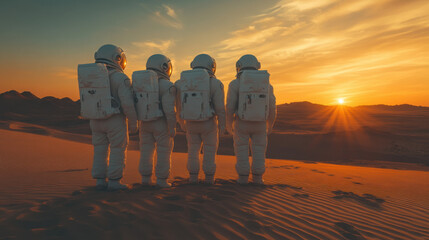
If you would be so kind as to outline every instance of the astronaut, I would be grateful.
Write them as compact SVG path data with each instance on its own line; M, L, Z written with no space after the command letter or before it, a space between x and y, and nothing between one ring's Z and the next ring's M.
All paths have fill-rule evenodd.
M241 76L246 70L250 70L254 72L263 72L255 70L260 69L260 64L255 56L251 55L244 55L236 63L237 78L230 83L227 96L226 113L226 122L227 131L233 136L234 142L234 149L237 160L236 165L236 170L239 175L237 181L240 184L247 184L250 170L249 157L249 138L251 143L252 161L252 179L255 184L263 184L263 180L262 176L265 171L265 156L267 144L267 134L271 134L276 115L276 100L273 91L272 85L267 82L267 102L264 108L268 110L265 120L260 120L256 121L250 117L258 113L247 114L249 117L245 120L242 119L244 114L239 114L240 94L244 94L240 89L242 86ZM248 105L246 110L253 110ZM251 98L244 97L245 101ZM261 108L261 113L265 110Z
M137 120L130 80L123 72L126 66L127 62L125 54L122 49L116 46L108 44L100 47L94 56L96 63L102 63L106 65L109 75L111 96L119 105L121 112L113 115L106 119L90 119L90 125L92 132L92 142L94 146L94 153L92 173L93 178L97 179L96 187L100 189L107 187L110 190L126 189L127 185L121 183L126 160L126 152L128 143L128 127L130 132L137 132ZM109 153L110 146L110 157L108 157ZM127 119L128 117L128 126L127 128ZM108 177L108 182L105 181Z
M156 72L158 76L160 106L162 106L163 116L155 120L149 121L140 121L140 156L139 171L142 177L142 185L150 185L152 177L154 155L156 147L157 162L155 167L156 183L159 187L166 188L171 187L171 184L167 182L170 173L171 155L174 145L173 140L176 133L176 116L175 107L176 89L170 79L172 72L172 65L170 59L163 55L159 54L155 54L148 58L146 65L146 70L151 70Z
M186 135L188 147L188 159L187 166L190 176L189 183L197 183L200 169L199 156L201 149L201 145L203 145L203 158L202 167L205 174L205 184L214 184L214 176L216 169L215 159L218 147L218 134L224 134L226 126L224 96L224 87L221 81L217 79L215 75L216 67L215 59L206 54L201 54L196 56L190 65L192 69L205 69L209 76L207 86L209 94L207 97L207 104L202 104L208 106L207 110L208 114L206 118L193 120L185 120L179 116L186 116L186 113L180 112L185 110L181 108L183 103L181 97L183 92L185 92L185 79L178 80L175 84L177 88L177 97L178 119L182 129L186 131ZM189 110L198 110L198 108L192 109ZM200 85L199 89L203 89Z

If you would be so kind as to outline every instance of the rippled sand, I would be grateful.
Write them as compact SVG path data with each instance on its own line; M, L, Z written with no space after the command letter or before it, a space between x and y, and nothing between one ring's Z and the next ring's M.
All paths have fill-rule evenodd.
M134 185L131 190L120 192L94 191L90 174L92 151L91 145L26 133L0 130L0 179L2 183L0 187L0 239L214 239L429 239L429 172L372 168L283 160L268 160L265 178L267 185L263 187L253 186L240 186L235 183L234 157L220 155L217 164L216 184L212 186L187 184L186 154L174 153L172 162L171 181L175 187L169 190L139 186L140 178L137 171L138 151L129 151L124 181Z

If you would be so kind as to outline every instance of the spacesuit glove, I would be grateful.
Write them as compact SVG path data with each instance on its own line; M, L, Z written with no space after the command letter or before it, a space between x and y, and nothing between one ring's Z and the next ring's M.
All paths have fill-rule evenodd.
M169 136L171 137L175 137L176 133L176 129L174 128L169 128Z
M134 134L138 132L138 121L128 121L128 125L129 133Z

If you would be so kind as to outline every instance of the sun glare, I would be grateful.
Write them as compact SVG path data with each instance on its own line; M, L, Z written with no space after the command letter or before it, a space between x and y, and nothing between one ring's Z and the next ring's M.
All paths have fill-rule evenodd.
M337 100L339 105L343 105L345 101L344 102L344 98L340 98L338 99Z

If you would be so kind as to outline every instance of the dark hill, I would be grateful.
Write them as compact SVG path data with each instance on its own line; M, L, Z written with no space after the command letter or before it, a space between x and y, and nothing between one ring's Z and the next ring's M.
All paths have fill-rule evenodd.
M328 106L304 102L295 102L278 105L278 115L275 125L273 134L269 136L269 144L267 150L267 156L273 158L297 159L301 160L347 162L358 160L377 160L407 162L423 162L429 165L429 107L414 106L405 104L396 106L380 105L351 107L345 106ZM62 98L48 97L40 98L28 91L20 93L13 90L0 94L0 120L7 121L16 121L40 125L66 132L82 134L91 134L87 120L79 119L80 107L80 101L73 102L70 98ZM219 150L219 154L233 154L231 135L221 138ZM175 137L175 151L186 152L186 139L182 132ZM130 137L133 143L138 142L138 136L134 135Z

